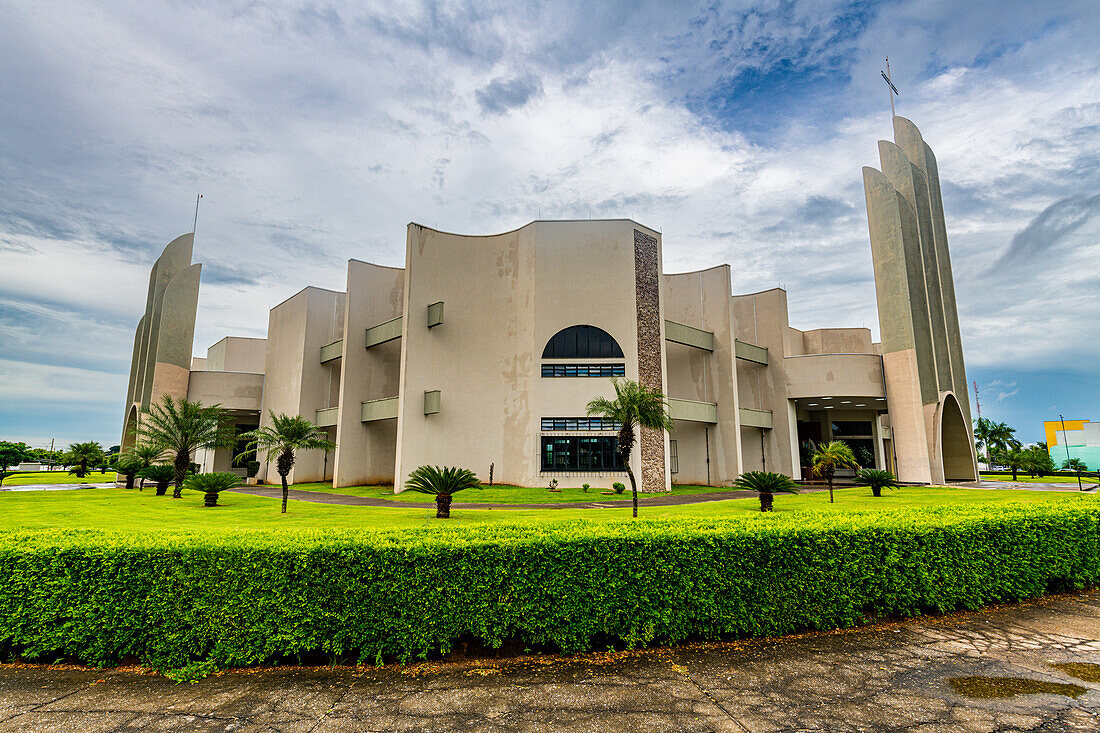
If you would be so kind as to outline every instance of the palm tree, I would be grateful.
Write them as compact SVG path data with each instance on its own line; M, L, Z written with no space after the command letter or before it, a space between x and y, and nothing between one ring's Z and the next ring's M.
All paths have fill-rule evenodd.
M184 488L204 492L204 506L209 507L217 507L217 500L220 492L234 488L240 484L240 478L235 473L225 472L215 472L217 473L198 474L192 475L185 479Z
M675 428L668 414L664 395L656 390L650 390L631 380L611 379L617 397L613 401L600 397L589 402L586 411L588 416L598 416L622 425L618 435L618 452L630 480L633 500L633 517L638 517L638 499L636 479L630 466L630 455L635 442L635 427L671 431Z
M870 469L861 469L857 474L856 484L869 486L874 497L881 497L882 489L886 488L895 489L900 487L893 474L886 470Z
M828 483L830 498L830 503L834 503L833 484L835 472L838 468L858 468L858 464L849 446L843 440L834 440L818 446L811 459L811 475L825 477Z
M266 450L266 460L270 461L277 458L276 469L281 479L282 487L282 513L286 513L289 491L287 477L294 464L296 450L308 450L315 449L328 451L335 448L335 443L327 438L327 433L320 429L303 417L283 414L276 415L273 411L268 411L272 424L241 434L238 439L247 441L246 449L239 455L247 455L262 449Z
M1018 448L1013 449L998 449L994 451L994 456L998 463L1008 468L1012 471L1012 476L1014 482L1018 479L1018 471L1025 468L1028 464L1029 459L1026 453Z
M69 472L74 474L79 478L84 478L89 472L89 466L94 466L100 463L106 457L99 442L84 442L71 444L63 459L64 465L76 467Z
M117 460L116 469L118 473L125 477L125 487L128 491L133 489L137 472L145 467L140 459L130 454L124 454Z
M162 458L164 451L156 446L148 443L137 443L127 454L140 461L139 476L141 469L147 468ZM144 476L138 484L139 491L142 491L144 486Z
M991 431L993 424L991 420L979 417L975 421L973 430L978 454L979 456L985 451L988 466L991 462L991 458L989 454Z
M173 454L173 465L175 470L173 498L181 498L183 482L190 469L192 455L196 450L233 446L234 433L232 421L227 412L218 405L208 406L182 398L176 400L165 394L162 403L154 404L137 431L143 441L165 452Z
M154 482L156 489L155 496L161 496L165 495L169 483L175 478L176 474L174 466L170 464L153 464L139 471L139 475L144 479L148 479Z
M761 512L773 512L773 498L775 493L798 493L797 484L789 477L784 474L760 471L752 471L741 474L735 481L735 485L742 489L758 492L760 502Z
M437 518L449 518L453 494L468 488L482 488L478 478L472 471L463 468L430 466L425 465L419 467L411 472L405 486L408 489L416 492L435 495L437 507Z

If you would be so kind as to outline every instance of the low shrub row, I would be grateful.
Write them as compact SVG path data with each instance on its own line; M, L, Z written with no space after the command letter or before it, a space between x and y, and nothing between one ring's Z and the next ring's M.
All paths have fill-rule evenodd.
M710 521L575 522L534 530L531 526L435 527L416 532L368 533L111 534L92 532L0 533L0 648L32 658L77 657L93 664L110 664L129 654L163 670L201 662L211 666L249 665L317 651L375 662L445 653L457 638L475 638L495 646L509 638L574 652L614 637L639 646L658 640L780 634L798 629L846 627L882 614L910 615L974 607L1040 595L1050 588L1095 583L1100 577L1100 506L1088 496L1061 503L837 514L757 515Z

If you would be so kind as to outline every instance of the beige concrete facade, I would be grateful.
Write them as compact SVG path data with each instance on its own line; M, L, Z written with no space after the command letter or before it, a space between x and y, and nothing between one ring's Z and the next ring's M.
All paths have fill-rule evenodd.
M674 275L663 272L661 234L630 220L536 221L502 235L466 236L409 224L404 269L350 260L344 293L309 286L271 309L266 339L225 338L191 358L199 265L190 266L191 234L173 241L152 270L145 316L138 323L128 395L128 425L159 394L182 396L231 409L241 431L269 423L271 412L302 415L330 433L335 452L301 452L289 480L346 486L392 482L399 488L413 469L423 464L464 466L500 484L609 487L627 476L614 451L617 426L586 418L586 404L596 396L612 397L612 377L631 378L666 394L675 428L670 434L642 431L630 466L645 491L667 491L672 484L730 485L743 471L764 469L803 478L809 444L839 439L849 442L862 466L893 470L903 481L932 482L972 478L975 470L966 381L935 158L911 122L897 118L894 143L880 143L881 170L865 168L864 175L882 342L864 328L793 329L784 289L735 294L730 265ZM232 449L196 456L206 470L232 470ZM275 481L273 465L262 465L259 477Z

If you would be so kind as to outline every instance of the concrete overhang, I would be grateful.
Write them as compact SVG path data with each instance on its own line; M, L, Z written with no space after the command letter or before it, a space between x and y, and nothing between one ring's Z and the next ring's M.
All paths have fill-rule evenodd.
M787 380L787 396L791 399L844 396L876 399L885 396L881 357L874 354L815 354L809 355L784 357L783 367Z
M669 398L668 402L669 414L674 420L679 420L717 424L717 407L716 403Z

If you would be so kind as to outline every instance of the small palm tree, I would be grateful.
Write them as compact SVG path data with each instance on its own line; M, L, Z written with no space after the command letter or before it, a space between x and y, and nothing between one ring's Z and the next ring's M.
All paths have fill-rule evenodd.
M587 416L597 416L621 424L618 436L618 451L631 483L633 502L633 518L638 516L638 497L636 480L630 465L630 455L635 442L635 428L646 428L669 431L674 430L674 424L668 413L664 395L656 390L649 390L635 381L612 379L612 384L617 396L613 401L600 397L588 402Z
M162 458L164 451L160 448L148 443L137 443L127 454L140 461L141 465L138 472L140 478L140 470L149 467ZM138 484L139 491L142 491L144 486L144 476Z
M195 474L185 479L184 488L203 492L205 496L204 506L213 507L217 506L218 496L220 492L234 488L240 484L240 479L236 474L228 472L216 472L218 473Z
M175 467L170 464L154 464L138 471L140 476L155 483L156 489L155 496L162 496L166 494L168 485L176 476Z
M760 471L752 471L741 474L735 481L735 485L742 489L757 492L759 496L761 512L773 512L773 498L775 493L798 493L797 484L789 477L784 474Z
M183 398L176 400L169 395L165 395L162 402L153 406L138 429L138 434L143 441L157 447L163 452L173 454L173 465L175 470L173 498L181 498L183 481L189 473L192 455L196 450L232 446L235 438L231 417L219 405L205 406L200 402L193 402Z
M861 485L865 485L870 487L874 497L881 497L882 489L887 488L893 489L900 488L893 474L886 470L870 469L861 469L857 474L856 482Z
M476 475L471 470L455 467L424 466L419 467L411 472L405 484L406 489L435 496L437 507L437 518L449 518L453 493L470 488L482 488Z
M811 475L826 478L828 485L830 497L830 503L834 503L833 484L835 472L838 468L858 468L858 464L850 448L844 441L834 440L817 447L811 459Z
M1029 460L1026 452L1018 448L1000 449L994 450L993 455L994 459L1000 464L1008 468L1012 471L1013 482L1018 480L1018 472L1022 469L1026 468Z
M70 472L83 479L89 472L89 466L94 467L105 459L104 451L98 442L84 442L71 444L63 459L65 465L73 467Z
M239 455L243 456L262 450L266 450L266 461L277 459L276 468L282 482L282 513L286 513L287 509L289 490L287 477L294 464L296 451L313 449L329 451L335 448L335 443L328 438L326 433L304 417L279 414L269 411L272 424L242 434L237 438L247 441L246 450Z
M135 476L141 469L145 467L140 459L128 454L124 454L117 460L116 469L118 473L125 477L125 487L128 491L134 488Z

